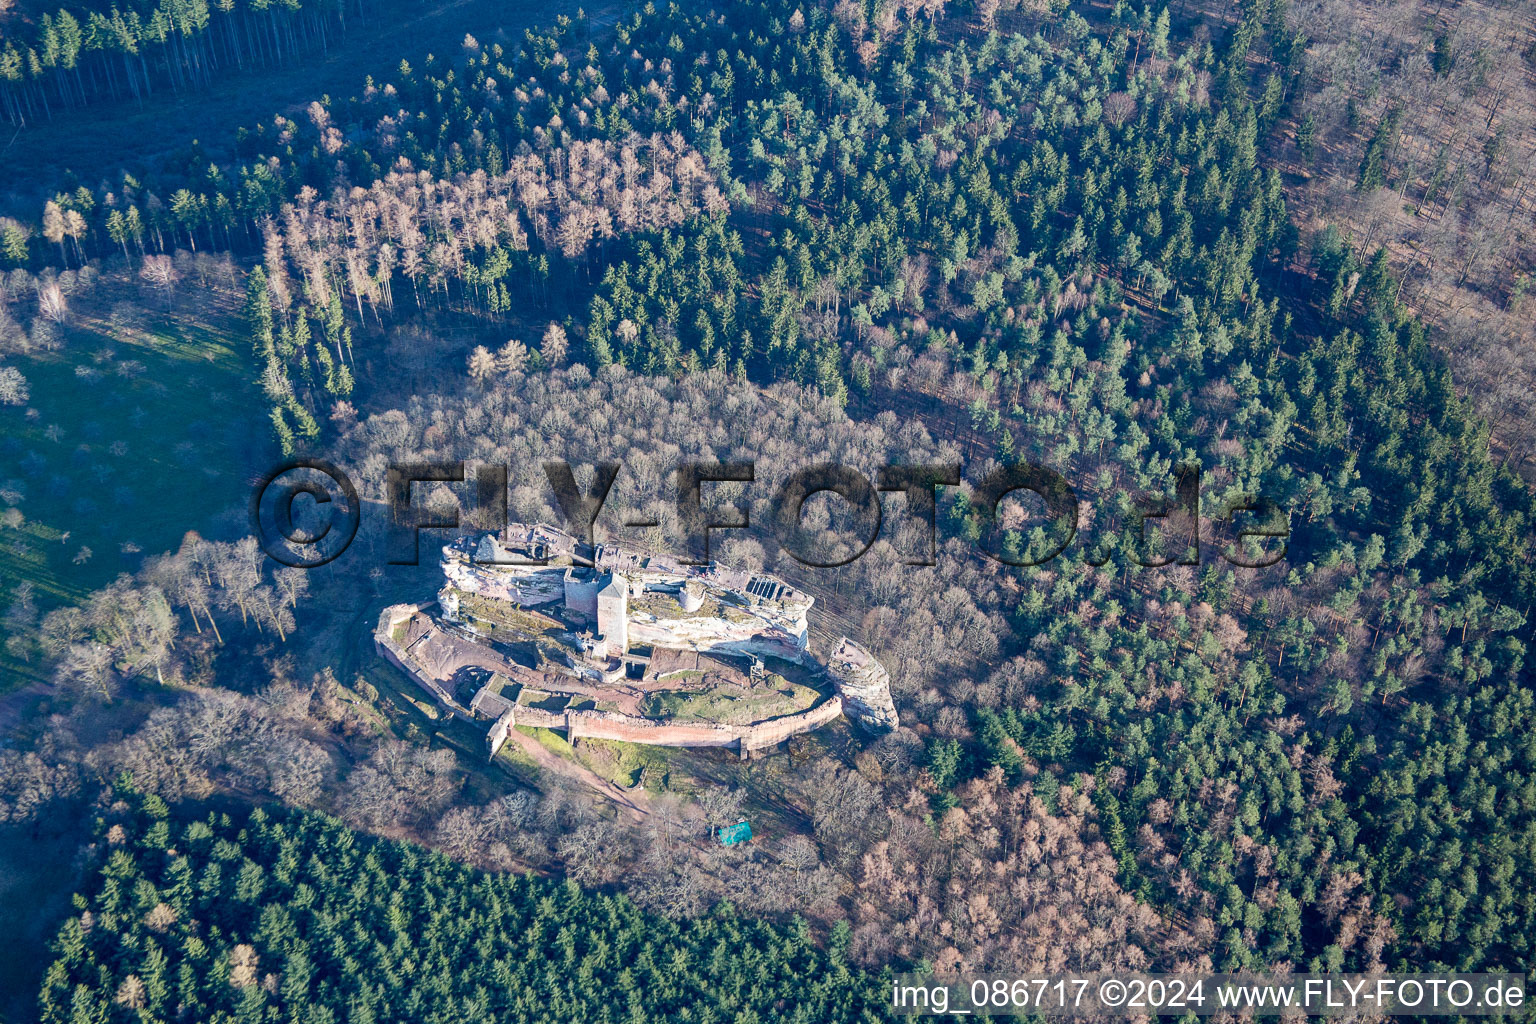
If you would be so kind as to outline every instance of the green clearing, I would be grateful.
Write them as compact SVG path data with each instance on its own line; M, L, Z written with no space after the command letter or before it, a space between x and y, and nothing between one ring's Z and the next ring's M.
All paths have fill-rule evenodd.
M514 726L518 731L535 739L538 743L558 756L572 760L578 760L575 750L569 742L555 730L523 726Z
M622 788L631 788L639 784L645 764L634 744L588 738L581 740L582 746L578 753L581 762L603 778Z
M672 755L677 752L672 748L610 740L581 737L579 750L574 751L580 761L598 775L619 786L627 789L639 786L648 792L659 793L669 790L672 773Z
M555 730L516 725L516 730L533 739L558 757L586 767L602 778L626 789L640 786L649 792L664 792L671 788L674 760L680 751L671 748L586 737L579 737L580 747L575 747ZM520 763L528 758L526 754L518 753L513 756L514 761ZM503 746L504 755L516 745Z
M30 400L27 406L0 409L0 502L14 511L0 530L0 591L8 603L17 583L30 581L39 611L79 600L124 572L136 570L144 558L177 548L188 529L219 535L242 533L250 478L277 457L262 410L264 405L236 341L185 319L177 324L162 320L132 339L91 330L71 330L62 349L14 361L30 383ZM35 675L38 661L17 661L10 652L0 655L0 676L13 681Z
M29 407L4 411L0 466L8 491L4 499L22 512L30 528L20 532L52 541L50 546L19 551L13 541L0 549L0 569L7 580L32 579L41 602L47 594L59 601L76 599L138 565L139 557L176 548L187 530L210 525L233 510L243 514L247 480L260 456L273 454L264 427L247 410L264 408L233 345L198 329L163 327L156 331L157 344L128 344L100 334L74 334L64 351L18 363L32 388Z
M497 763L504 767L518 778L534 786L540 771L538 763L516 743L507 743L502 746L497 755Z
M704 691L666 690L651 692L642 703L641 712L648 718L707 722L739 725L802 711L812 706L819 697L819 692L810 687L794 683L777 676L769 676L769 682L754 687L751 691L738 696L719 688Z

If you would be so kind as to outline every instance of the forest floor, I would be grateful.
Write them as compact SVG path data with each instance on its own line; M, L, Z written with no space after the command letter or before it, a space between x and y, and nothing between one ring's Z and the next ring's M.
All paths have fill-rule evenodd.
M71 172L87 183L123 170L142 170L152 163L175 160L195 140L205 157L223 161L233 158L237 129L269 120L273 115L302 116L302 108L324 95L349 96L361 90L368 75L383 81L396 72L402 58L416 64L429 53L457 56L468 33L483 45L498 43L516 50L525 28L580 9L578 0L508 3L486 0L385 0L364 20L351 20L340 44L285 64L222 75L209 89L180 93L161 92L143 103L127 100L58 113L52 120L20 129L0 129L0 180L7 182L0 194L0 214L17 213L35 221L36 207ZM622 2L602 0L590 9L589 31L600 34L617 22Z

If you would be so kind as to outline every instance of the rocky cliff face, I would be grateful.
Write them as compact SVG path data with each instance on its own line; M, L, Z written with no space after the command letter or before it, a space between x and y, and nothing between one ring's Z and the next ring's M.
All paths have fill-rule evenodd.
M695 615L667 618L632 609L629 622L630 642L666 648L773 656L799 662L804 658L805 634L803 630L792 633L765 619L743 614L736 617Z
M838 695L842 698L845 715L873 731L890 731L899 725L897 712L891 695L889 673L867 650L847 637L843 637L828 659L827 670Z
M517 571L502 567L474 565L464 557L449 557L446 550L441 565L447 584L466 592L515 603L524 607L533 607L565 601L564 569L525 570Z

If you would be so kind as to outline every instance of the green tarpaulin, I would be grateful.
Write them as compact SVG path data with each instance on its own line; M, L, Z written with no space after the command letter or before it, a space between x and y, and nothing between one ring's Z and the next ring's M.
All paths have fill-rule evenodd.
M717 837L723 846L733 846L751 839L752 833L750 825L745 819L735 824L721 827L717 832Z

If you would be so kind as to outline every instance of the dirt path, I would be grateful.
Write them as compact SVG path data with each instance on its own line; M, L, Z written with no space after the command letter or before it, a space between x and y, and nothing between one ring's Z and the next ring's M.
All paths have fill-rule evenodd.
M509 732L508 742L514 743L541 768L571 778L616 804L636 821L643 821L650 814L649 797L640 786L632 790L626 790L604 779L584 766L559 756L532 737L514 729Z

